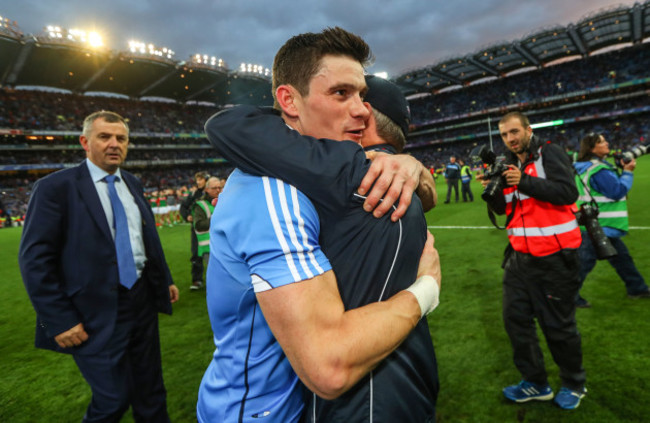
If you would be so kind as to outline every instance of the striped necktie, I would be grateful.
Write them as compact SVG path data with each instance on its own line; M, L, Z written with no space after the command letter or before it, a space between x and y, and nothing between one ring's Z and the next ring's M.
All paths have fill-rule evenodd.
M108 190L114 217L113 222L115 233L115 245L118 263L119 276L120 284L131 290L137 279L137 272L131 246L127 218L123 205L117 193L114 182L120 178L115 175L109 175L104 178L108 185Z

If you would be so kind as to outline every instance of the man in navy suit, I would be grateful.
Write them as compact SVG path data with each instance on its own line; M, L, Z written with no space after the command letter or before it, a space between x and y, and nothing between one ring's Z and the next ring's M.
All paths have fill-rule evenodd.
M92 399L84 417L85 422L118 421L131 405L135 422L169 422L166 406L166 391L163 383L158 326L158 312L172 314L171 304L178 299L178 289L173 283L163 252L152 212L143 195L142 186L135 176L119 168L126 158L129 141L128 127L123 117L113 112L101 111L89 115L84 121L80 142L87 154L87 160L75 167L57 172L39 180L34 186L29 204L19 252L19 262L24 284L37 315L35 347L71 354L92 391Z

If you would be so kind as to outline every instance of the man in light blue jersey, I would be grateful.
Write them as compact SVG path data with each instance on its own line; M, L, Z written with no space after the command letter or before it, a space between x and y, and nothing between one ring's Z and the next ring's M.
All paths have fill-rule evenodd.
M213 359L201 383L197 412L199 421L267 421L287 422L299 421L303 410L302 390L298 378L313 392L325 400L338 397L374 368L402 342L419 322L437 303L440 276L439 261L430 235L422 253L416 282L383 301L347 311L343 304L331 266L319 246L320 221L313 203L292 186L274 178L253 176L236 169L229 179L216 207L211 228L211 256L208 272L207 301L216 347ZM370 54L368 46L357 36L335 27L316 34L303 34L289 40L276 56L276 65L286 59L278 73L274 64L274 93L287 125L303 134L338 139L360 140L369 112L362 102L366 87L362 68ZM358 162L365 163L364 151L356 144L345 143L347 161L332 164L322 175L322 191L338 175L345 175L343 183L359 185L370 165L354 166ZM406 186L408 201L419 180L404 177L405 173L420 175L421 168L410 162L408 170L381 176L375 184L385 191L390 180ZM402 188L390 188L381 206L396 201ZM393 168L388 163L407 163L404 157L398 159L382 158L385 169ZM371 210L381 195L371 190L367 203ZM396 217L408 207L408 202L400 200ZM372 181L363 180L364 195ZM341 206L332 198L331 210ZM370 171L370 180L378 173ZM283 71L296 74L283 76Z

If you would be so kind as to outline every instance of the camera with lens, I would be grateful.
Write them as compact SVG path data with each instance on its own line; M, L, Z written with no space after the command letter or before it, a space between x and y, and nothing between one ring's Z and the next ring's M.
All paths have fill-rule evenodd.
M502 174L509 168L501 161L497 161L497 155L485 145L476 148L471 152L472 160L476 163L481 162L489 166L484 172L484 178L489 180L481 196L483 200L489 203L497 196L501 194L502 188L508 184Z
M614 153L613 158L615 159L615 163L617 167L622 168L624 164L628 164L634 159L649 152L650 148L648 145L639 145L634 147L627 151L620 153Z
M595 249L597 258L600 260L610 258L617 255L617 251L612 245L608 238L604 233L602 228L599 223L597 218L600 210L594 200L590 203L583 203L575 214L578 224L585 227Z

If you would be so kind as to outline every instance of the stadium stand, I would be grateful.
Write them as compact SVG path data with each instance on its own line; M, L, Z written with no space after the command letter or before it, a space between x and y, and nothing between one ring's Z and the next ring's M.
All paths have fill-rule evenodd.
M231 104L271 105L269 75L245 69L231 70L223 63L194 58L181 62L136 51L92 50L76 42L23 34L15 22L0 18L0 61L0 188L5 208L13 215L23 214L31 184L42 175L77 163L85 156L77 140L83 117L98 109L116 110L128 119L132 144L125 167L140 176L148 190L191 185L194 172L201 169L225 178L232 168L210 148L203 133L203 124L210 115ZM450 155L467 158L476 146L491 142L498 154L502 149L496 122L509 110L525 111L533 123L552 122L551 126L534 129L538 135L564 146L569 152L577 147L579 139L588 132L602 132L615 150L623 150L639 143L647 143L650 107L650 0L630 7L618 7L595 12L575 24L538 30L519 40L487 47L468 55L447 59L427 67L407 71L393 79L408 96L413 118L405 150L430 166L440 168ZM22 87L49 87L47 92Z

